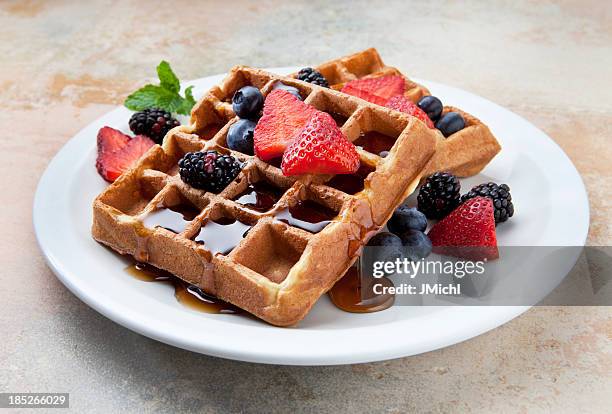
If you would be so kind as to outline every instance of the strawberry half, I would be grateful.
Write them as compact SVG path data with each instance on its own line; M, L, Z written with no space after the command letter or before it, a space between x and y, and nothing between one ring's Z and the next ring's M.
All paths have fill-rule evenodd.
M130 137L110 127L103 127L99 132L97 137L98 149L98 154L96 162L96 167L100 175L107 181L112 183L124 172L128 170L149 148L155 144L151 139L143 135L139 135L131 139Z
M131 138L127 135L116 129L106 126L100 129L97 136L97 146L98 154L113 152L122 148L127 145Z
M268 161L280 157L295 138L305 127L313 113L317 112L316 108L304 103L286 90L276 89L267 95L264 104L263 115L258 122L254 131L254 145L255 153L261 160Z
M428 234L433 246L433 251L440 254L466 258L472 260L497 259L499 255L497 245L493 205L491 199L479 196L468 200L462 204L441 221L434 225Z
M405 113L415 117L419 119L425 123L429 128L434 129L434 125L432 121L426 113L414 103L402 95L398 95L393 97L387 102L385 106L391 109Z
M359 97L369 102L383 106L393 97L397 95L402 95L405 91L405 80L400 76L391 75L378 77L358 79L345 84L341 91L348 94Z
M359 167L359 156L354 145L344 136L331 116L324 112L317 111L310 119L308 123L299 136L288 147L283 157L281 167L284 175L317 174L348 174L356 172Z

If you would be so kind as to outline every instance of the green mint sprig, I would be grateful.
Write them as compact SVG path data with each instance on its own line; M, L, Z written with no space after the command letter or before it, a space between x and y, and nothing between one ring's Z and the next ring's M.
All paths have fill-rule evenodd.
M159 85L148 84L129 95L124 102L124 106L133 111L139 111L150 108L159 108L174 113L188 115L196 102L192 94L193 85L185 89L185 97L180 96L180 82L167 61L161 61L157 68L157 72L160 83Z

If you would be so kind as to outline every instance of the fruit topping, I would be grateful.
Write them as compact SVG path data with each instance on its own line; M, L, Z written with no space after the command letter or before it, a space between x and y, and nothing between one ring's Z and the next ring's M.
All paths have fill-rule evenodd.
M497 259L499 255L497 245L493 207L493 203L490 198L478 196L468 200L442 220L433 226L428 234L433 246L433 251L440 254L466 258L472 260Z
M179 171L181 179L186 183L193 187L215 193L221 192L230 183L234 180L241 170L242 166L240 162L232 156L220 154L219 152L212 150L207 151L186 153L179 161Z
M429 95L423 97L418 101L417 106L425 112L432 121L438 120L442 113L443 109L443 105L441 101L437 97Z
M372 257L373 261L392 261L403 256L402 252L403 250L403 246L401 238L393 233L385 232L380 232L371 238L366 246L377 248L372 251Z
M417 198L418 206L418 210L425 214L428 219L440 219L444 217L454 209L460 203L460 184L458 180L454 175L444 172L437 172L427 178L425 182L419 191Z
M132 115L129 121L130 130L137 135L144 135L150 138L157 144L161 144L167 132L181 123L172 116L170 112L156 108L152 108L137 112Z
M425 231L427 224L427 219L423 213L414 208L410 208L406 205L402 205L396 209L387 224L388 230L396 234L400 234L409 230L414 230Z
M152 140L145 136L141 135L131 138L117 130L109 127L104 127L99 130L97 138L97 143L98 153L96 163L97 172L107 181L112 183L124 172L128 170L149 148L155 144Z
M321 73L310 67L302 68L298 73L297 78L300 80L317 85L325 87L329 87L329 83L326 79Z
M494 216L496 224L507 221L515 213L509 186L505 184L498 185L498 184L492 182L476 185L466 194L461 197L461 201L464 202L472 198L480 196L487 197L492 200L494 209Z
M372 78L364 78L351 81L345 84L340 92L343 92L358 97L375 104L383 106L394 96L403 94L405 90L405 82L403 78L399 76L390 75Z
M254 139L253 137L256 124L255 122L247 119L240 119L230 126L227 137L227 146L231 149L249 155L254 155L253 143Z
M386 158L390 153L389 151L381 151L378 155L382 158Z
M435 124L435 127L440 130L445 137L448 137L453 134L461 130L465 127L465 122L463 118L459 113L455 112L448 112L441 117Z
M264 102L264 97L258 88L251 86L245 86L234 93L232 100L232 109L239 118L256 120L260 113Z
M432 250L432 243L428 237L422 231L410 229L399 235L404 247L403 251L406 258L412 262L428 257Z
M98 156L99 156L105 153L110 153L121 149L127 145L131 138L131 137L125 134L120 131L110 127L106 126L100 129L97 136L97 146Z
M303 99L298 89L292 86L287 85L279 81L278 81L273 84L273 86L272 90L280 89L285 90L293 95L297 98L301 100L303 100Z
M281 169L285 175L314 174L348 174L355 173L359 167L359 156L354 145L344 136L331 116L324 112L317 111L311 118L301 133L287 149L282 160Z
M268 161L283 155L288 146L303 130L313 114L318 111L315 108L302 102L289 92L281 89L277 89L268 94L264 103L263 115L258 122L254 132L254 145L255 153L261 160Z
M393 97L386 103L386 107L408 114L413 116L419 119L425 123L429 128L433 129L434 125L433 123L426 113L415 104L411 101L402 95L398 95Z

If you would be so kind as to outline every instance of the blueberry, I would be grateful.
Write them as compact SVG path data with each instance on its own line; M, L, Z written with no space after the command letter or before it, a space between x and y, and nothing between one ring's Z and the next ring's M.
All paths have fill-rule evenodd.
M280 81L276 81L273 86L273 90L280 89L284 90L290 93L300 100L302 100L302 98L298 89L292 86L286 85Z
M432 121L435 121L441 116L443 108L442 102L437 97L433 96L425 96L418 101L417 106L425 112Z
M403 205L396 209L391 218L387 224L389 231L390 231L396 234L400 234L409 230L414 230L425 231L427 224L426 216L415 208L410 208Z
M390 152L388 151L381 151L379 154L380 157L382 158L386 158L388 156Z
M400 235L404 247L403 251L406 258L412 261L417 261L428 256L432 250L432 244L429 238L422 231L416 230L408 230Z
M246 119L254 119L258 117L264 102L264 98L261 92L256 88L252 86L245 86L234 93L232 100L232 107L235 114L241 118Z
M230 126L227 137L227 144L230 149L249 155L254 155L253 143L254 145L253 136L256 124L255 122L247 119L241 119Z
M436 122L435 127L440 130L445 137L448 137L453 134L461 130L465 127L465 122L463 118L459 113L455 112L448 112L443 116Z
M367 256L375 261L393 261L397 258L401 258L403 247L402 240L397 235L387 232L380 232L370 239L366 247L373 247L373 249L366 250Z

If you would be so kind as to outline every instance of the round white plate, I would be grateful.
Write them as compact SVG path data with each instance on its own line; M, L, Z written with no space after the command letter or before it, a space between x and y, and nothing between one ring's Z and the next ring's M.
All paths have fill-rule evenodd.
M107 186L95 170L96 138L98 128L107 125L129 132L127 123L131 112L120 106L90 124L73 137L52 160L39 183L34 202L33 219L37 239L50 267L64 284L85 303L112 320L130 329L160 341L204 354L246 361L281 364L320 365L368 362L418 354L464 341L499 326L526 311L529 307L411 307L397 306L381 312L368 314L346 313L334 307L325 295L296 328L278 328L246 316L199 313L186 308L175 300L171 286L139 281L125 273L127 261L93 240L90 234L93 199ZM538 246L583 246L588 232L589 212L586 192L580 177L570 160L547 135L517 115L483 98L439 83L420 81L447 104L462 108L486 122L501 143L503 150L480 175L463 181L463 188L488 180L509 183L517 211L513 219L497 228L499 245ZM192 81L196 98L221 81L224 74ZM269 70L284 75L299 68L275 68ZM563 278L570 269L561 269Z

